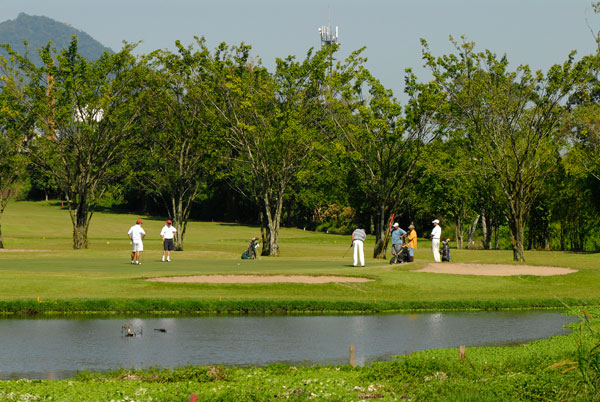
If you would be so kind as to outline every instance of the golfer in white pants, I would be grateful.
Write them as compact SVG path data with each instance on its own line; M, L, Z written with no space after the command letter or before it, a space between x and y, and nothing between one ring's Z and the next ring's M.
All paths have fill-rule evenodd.
M142 226L142 221L138 219L135 225L130 228L128 232L128 235L132 245L131 260L131 264L141 264L140 256L143 251L143 240L145 236L145 232Z
M440 226L439 225L439 221L440 220L436 219L431 222L434 224L434 228L433 228L431 233L432 245L432 250L435 262L441 262L440 254L439 249L440 245L441 233L442 231Z
M363 244L366 239L366 232L362 229L357 228L352 234L353 255L353 266L356 267L360 259L360 266L365 267L364 250Z

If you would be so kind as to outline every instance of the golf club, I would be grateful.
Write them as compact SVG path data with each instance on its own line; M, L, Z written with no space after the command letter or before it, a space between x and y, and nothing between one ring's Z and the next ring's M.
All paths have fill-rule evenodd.
M343 255L342 258L344 258L347 253L353 246L352 242L347 250L346 248L346 250Z

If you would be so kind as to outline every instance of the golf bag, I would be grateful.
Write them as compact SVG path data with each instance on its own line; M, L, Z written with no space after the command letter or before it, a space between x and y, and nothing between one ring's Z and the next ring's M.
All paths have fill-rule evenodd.
M442 241L442 262L449 262L451 261L450 252L449 239Z
M256 250L260 245L258 242L257 238L253 238L250 243L250 244L246 250L242 253L241 258L242 259L256 259Z
M402 246L401 250L397 255L393 255L390 261L390 264L398 263L402 263L409 262L410 259L408 249L406 246Z

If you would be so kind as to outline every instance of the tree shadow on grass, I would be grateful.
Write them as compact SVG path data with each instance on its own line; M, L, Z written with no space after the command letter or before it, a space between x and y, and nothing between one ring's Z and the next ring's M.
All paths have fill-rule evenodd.
M145 217L145 219L159 221L169 219L165 216L151 215L138 211L133 211L129 210L124 207L114 206L110 207L102 206L96 206L93 210L94 213L107 213L119 215L137 215ZM67 201L49 201L46 203L50 206L56 207L66 211L68 210Z

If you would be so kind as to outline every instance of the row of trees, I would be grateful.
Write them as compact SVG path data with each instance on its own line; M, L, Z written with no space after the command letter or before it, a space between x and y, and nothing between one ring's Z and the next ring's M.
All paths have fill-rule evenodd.
M473 42L453 41L456 53L435 58L423 41L423 57L434 78L424 83L410 70L405 71L405 104L401 104L366 68L361 49L338 61L336 45L308 52L303 61L291 56L277 61L273 73L251 58L249 45L209 49L201 38L188 48L177 42L177 52L161 50L135 58L132 44L92 62L79 55L75 38L66 50L56 54L49 45L38 51L45 65L38 67L6 46L10 58L0 59L0 217L15 187L26 175L37 187L52 188L65 199L72 219L74 248L87 248L87 232L94 210L109 193L112 198L151 197L174 222L180 234L175 247L183 249L187 221L200 200L239 194L255 213L261 228L264 255L279 255L279 230L283 221L300 226L323 218L323 211L349 210L349 220L370 230L376 237L375 255L383 255L391 214L405 224L437 217L453 224L458 247L481 221L484 248L493 248L492 236L507 226L515 260L523 261L525 247L550 247L553 225L560 223L560 248L583 248L590 225L572 225L596 209L595 179L600 178L598 84L600 57L591 54L576 62L573 55L544 73L520 66L512 71L507 60L488 51L476 53Z

